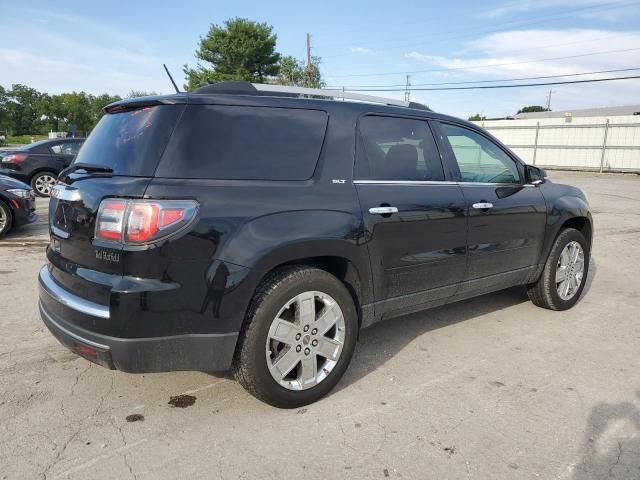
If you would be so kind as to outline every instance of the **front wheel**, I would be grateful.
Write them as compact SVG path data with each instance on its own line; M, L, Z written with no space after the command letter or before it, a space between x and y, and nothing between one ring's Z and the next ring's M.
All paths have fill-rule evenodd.
M355 349L358 324L355 306L349 291L336 277L322 270L303 266L284 268L270 275L259 288L249 310L244 331L240 338L234 362L234 374L243 387L259 399L279 408L294 408L314 402L326 395L338 382L346 370Z
M582 233L572 228L568 228L561 231L554 243L540 278L534 284L528 285L527 290L530 300L539 307L555 310L565 310L571 308L578 300L584 288L588 273L590 254L590 247Z
M11 229L12 225L12 213L8 205L1 200L0 201L0 239Z

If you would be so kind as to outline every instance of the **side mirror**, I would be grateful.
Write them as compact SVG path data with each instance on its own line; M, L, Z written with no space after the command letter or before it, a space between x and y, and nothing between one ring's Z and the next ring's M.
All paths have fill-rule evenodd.
M530 165L526 165L525 170L527 183L537 185L544 183L546 177L546 173L543 169Z

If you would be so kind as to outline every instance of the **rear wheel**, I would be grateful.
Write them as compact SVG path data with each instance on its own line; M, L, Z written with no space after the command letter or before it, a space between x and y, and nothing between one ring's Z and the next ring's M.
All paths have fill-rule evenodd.
M323 397L335 386L345 372L354 351L358 325L355 305L348 290L337 278L322 270L301 266L282 269L269 276L258 290L248 313L247 325L240 339L234 362L234 373L239 382L254 396L276 407L293 408L311 403Z
M1 200L0 201L0 239L11 229L13 219L11 211L8 205Z
M537 282L527 287L528 295L530 299L535 305L552 310L565 310L572 307L578 300L584 288L588 272L590 253L589 245L582 233L577 230L569 228L562 230L556 239L541 275Z
M39 172L33 176L31 180L31 186L36 194L41 197L49 197L52 189L56 182L57 177L55 173L51 172Z

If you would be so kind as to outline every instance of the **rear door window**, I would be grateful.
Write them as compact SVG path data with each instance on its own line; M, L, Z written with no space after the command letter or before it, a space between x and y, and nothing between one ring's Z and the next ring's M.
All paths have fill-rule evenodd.
M111 167L114 175L133 176L152 176L170 137L177 120L184 107L180 105L160 105L104 115L84 143L73 163L85 163Z
M323 144L328 117L326 112L317 110L213 105L189 105L179 122L156 173L156 177L261 180L307 180L313 175Z
M355 178L361 180L398 181L439 181L444 179L443 171L440 157L433 137L426 121L406 118L377 116L370 115L362 118L359 123L359 133L358 154L356 164Z

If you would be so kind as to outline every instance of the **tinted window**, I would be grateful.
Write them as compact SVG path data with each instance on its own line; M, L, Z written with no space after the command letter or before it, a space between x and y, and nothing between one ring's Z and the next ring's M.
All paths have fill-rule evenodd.
M82 146L74 162L101 165L111 167L116 175L144 176L152 176L160 158L171 135L172 130L183 107L176 105L163 105L104 115L93 130Z
M485 137L467 128L442 123L442 129L451 146L460 171L463 182L500 183L518 183L519 176L516 164L501 148Z
M160 177L187 178L289 180L305 180L312 176L321 150L327 123L327 113L313 110L255 107L208 105L190 105L186 110L174 134L156 174Z
M50 140L43 140L24 145L21 146L16 149L21 151L28 150L33 151L37 153L41 153L43 151L49 153L49 148Z
M374 116L365 116L359 123L359 144L355 175L357 179L370 180L393 180L416 181L443 180L444 176L438 151L427 123L419 120L390 117Z
M33 146L32 148L24 149L39 154L51 154L49 144L42 144L41 145Z

